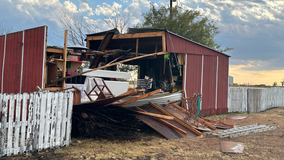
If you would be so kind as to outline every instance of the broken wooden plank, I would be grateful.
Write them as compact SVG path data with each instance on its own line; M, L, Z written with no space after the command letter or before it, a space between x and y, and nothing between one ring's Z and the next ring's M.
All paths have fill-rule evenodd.
M119 96L126 95L130 94L137 93L137 89L132 89L124 93L119 95Z
M170 103L170 105L175 107L180 110L184 112L186 112L186 109L183 108L174 103Z
M202 123L210 128L214 130L216 130L216 127L212 125L204 120L198 117L197 116L196 120Z
M145 115L158 118L166 119L170 120L174 120L174 117L172 116L170 116L158 114L147 112L140 111L136 111L132 110L135 112L139 114Z
M174 116L176 118L173 119L180 124L187 128L193 132L197 135L200 136L201 134L202 133L197 130L193 128L181 120ZM165 114L171 116L173 116L173 115L163 109L157 105L151 102L149 102L151 106L152 106L160 111Z
M225 123L221 121L217 121L204 118L199 117L202 119L206 121L214 124L215 125L217 125L217 123L221 123L224 127L224 125L231 128L234 128L234 125L232 125ZM218 128L218 127L217 126L217 128Z
M52 80L51 83L61 81L65 79L69 79L73 77L79 76L86 73L101 69L117 65L118 64L119 64L130 61L143 58L146 57L148 57L156 55L162 55L168 53L166 52L157 52L159 53L154 53L145 55L132 58L124 60L108 65L103 66L96 68L83 72L76 74L64 77L65 78L61 78L54 80Z
M138 97L136 97L134 98L121 103L122 104L119 104L117 105L122 106L136 101L150 96L157 93L161 92L161 89L157 89L157 90L147 93Z

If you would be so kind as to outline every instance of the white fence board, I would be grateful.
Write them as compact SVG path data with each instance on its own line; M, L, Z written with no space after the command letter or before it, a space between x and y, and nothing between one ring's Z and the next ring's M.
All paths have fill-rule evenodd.
M15 155L21 153L68 145L70 144L71 124L71 120L73 104L73 92L43 92L36 92L29 94L26 93L22 94L0 94L0 101L2 116L1 124L0 157L6 155L8 156L13 154Z

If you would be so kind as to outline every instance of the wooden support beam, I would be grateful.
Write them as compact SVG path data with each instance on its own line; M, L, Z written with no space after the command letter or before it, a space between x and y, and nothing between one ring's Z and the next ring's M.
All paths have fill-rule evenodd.
M200 118L208 122L216 124L217 123L219 123L223 125L227 126L231 128L234 128L234 125L232 125L225 123L221 121L217 121L204 118Z
M197 135L200 136L201 134L202 133L197 130L193 128L189 125L181 120L174 116L175 118L174 119L175 121L187 128ZM151 102L149 102L151 106L152 106L163 113L169 116L173 116L173 115L163 109L157 105Z
M138 49L139 43L139 39L137 37L136 44L136 58L138 55ZM156 52L155 51L155 53L156 53Z
M174 103L171 103L173 104L169 104L184 112L188 111L187 110L181 107Z
M157 93L161 92L161 89L157 89L157 90L147 93L138 97L136 97L127 101L123 102L117 105L122 106L136 101L150 96Z
M170 120L174 120L174 117L172 116L163 115L159 114L152 113L139 111L134 111L134 112L144 115L151 116L152 117L165 119Z
M51 91L55 91L62 90L64 89L61 87L46 87L45 90Z
M132 89L122 94L118 95L119 96L127 95L130 94L137 93L137 90L136 89Z
M63 68L62 73L63 71L62 76L62 78L65 78L66 77L66 68L67 54L67 38L68 32L69 31L65 30L64 35L64 47L63 62ZM62 88L65 89L65 79L62 81Z
M166 40L165 33L163 33L162 38L162 51L166 52Z
M204 120L198 117L197 116L196 120L202 123L212 129L212 130L216 130L216 127L212 125Z
M52 48L47 48L47 52L52 53L64 54L64 50L60 49Z
M157 32L151 32L141 33L125 34L121 34L115 35L111 38L114 39L123 39L136 38L140 38L155 37L159 37L163 35L164 35L165 32L163 31L159 31ZM88 36L87 39L87 41L92 40L103 40L105 36Z
M115 66L115 65L130 61L143 58L152 56L157 55L162 55L167 53L165 52L157 52L159 53L154 53L145 55L132 58L124 60L108 65L107 65L100 67L92 69L87 71L72 75L62 78L50 81L52 82L50 83L61 81L65 79L68 79L74 77L79 76L86 73L101 69L108 67Z
M179 128L164 120L156 118L154 118L154 119L163 124L177 131L178 132L182 133L182 134L186 135L186 131L183 130ZM142 112L148 113L150 113L146 111L136 106L135 105L135 109L136 109Z

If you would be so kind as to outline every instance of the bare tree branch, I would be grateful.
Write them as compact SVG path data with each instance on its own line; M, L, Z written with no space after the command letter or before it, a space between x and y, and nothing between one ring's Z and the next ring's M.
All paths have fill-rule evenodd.
M126 29L129 23L130 19L130 13L122 10L123 9L115 8L114 12L114 15L112 15L113 13L110 13L106 18L105 16L104 20L106 23L108 27L112 28L116 28L121 32L119 33L124 33L124 32Z
M10 26L6 25L2 22L0 22L0 35L4 35L7 34L11 32L13 28L13 26Z
M74 45L78 45L85 46L85 42L86 34L93 33L95 33L97 29L96 25L88 23L86 18L84 18L82 14L78 13L70 12L65 9L62 6L62 9L58 12L57 13L57 17L58 21L61 26L62 30L58 33L60 33L60 37L63 37L63 30L68 30L68 41L72 43Z

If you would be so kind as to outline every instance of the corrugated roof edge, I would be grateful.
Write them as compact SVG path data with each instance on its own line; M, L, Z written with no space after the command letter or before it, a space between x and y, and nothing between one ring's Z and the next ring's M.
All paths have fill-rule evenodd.
M193 43L201 46L214 51L224 55L228 57L232 57L226 54L213 49L204 45L194 41L188 39L184 37L172 32L165 29L165 31L178 37Z

